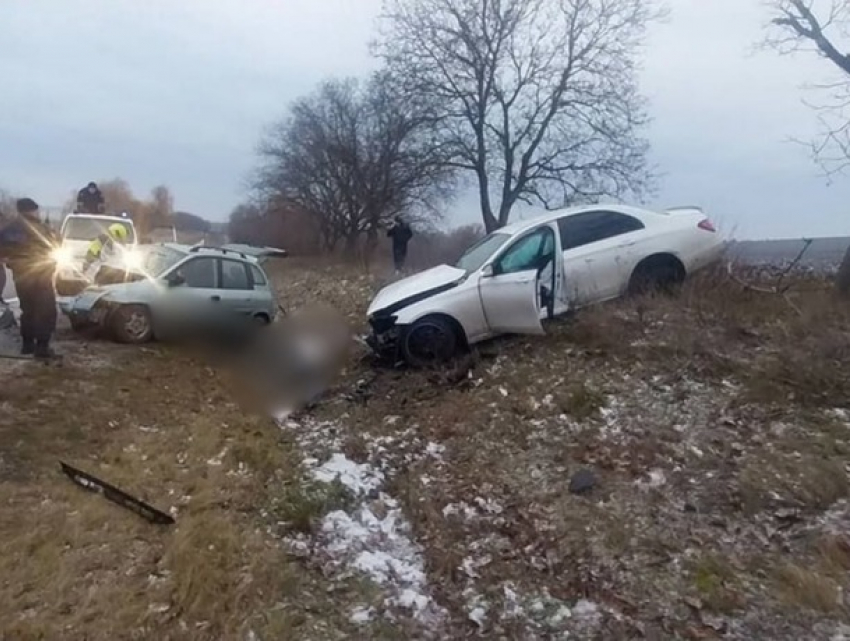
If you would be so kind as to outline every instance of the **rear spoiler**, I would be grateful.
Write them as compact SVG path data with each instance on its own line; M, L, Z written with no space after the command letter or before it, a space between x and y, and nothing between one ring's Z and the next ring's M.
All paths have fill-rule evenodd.
M692 205L686 205L684 206L680 206L668 208L663 212L666 214L705 214L702 208L698 206Z

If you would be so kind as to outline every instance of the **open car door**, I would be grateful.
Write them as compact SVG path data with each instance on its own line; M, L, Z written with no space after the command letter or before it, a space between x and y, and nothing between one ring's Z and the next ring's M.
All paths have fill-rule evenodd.
M551 227L545 226L536 229L519 238L489 266L485 270L479 283L479 291L485 317L490 330L495 333L506 333L539 335L545 333L541 323L540 292L540 272L554 259L555 237Z

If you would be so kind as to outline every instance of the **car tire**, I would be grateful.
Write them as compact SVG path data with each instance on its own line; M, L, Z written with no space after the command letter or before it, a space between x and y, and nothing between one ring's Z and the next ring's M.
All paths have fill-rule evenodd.
M462 347L462 339L455 325L450 320L440 316L428 316L417 321L403 331L401 335L401 354L406 363L414 367L423 368L447 362L456 356Z
M153 326L152 319L149 309L142 305L122 305L112 312L109 324L117 341L129 344L138 344L149 342L153 337Z
M684 268L678 260L672 257L659 256L646 259L639 264L633 272L628 285L628 294L637 296L658 293L673 294L685 279Z
M91 328L91 324L85 320L74 316L69 316L69 321L72 331L79 333L83 332Z

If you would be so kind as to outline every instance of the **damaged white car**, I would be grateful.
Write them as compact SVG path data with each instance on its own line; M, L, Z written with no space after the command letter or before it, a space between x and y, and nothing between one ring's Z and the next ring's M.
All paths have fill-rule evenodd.
M684 207L659 212L621 205L600 205L555 211L510 225L490 234L470 248L454 266L442 265L394 283L381 290L367 309L372 332L367 342L381 355L417 366L450 358L466 347L501 334L544 334L541 321L580 307L620 297L626 293L678 284L693 272L718 260L724 244L712 223L698 207Z
M145 247L140 267L129 274L126 282L88 287L76 297L60 300L59 307L77 330L93 327L107 330L121 343L142 343L157 338L197 334L204 331L240 330L271 323L275 318L279 307L266 274L258 262L263 250L251 255L230 249L201 246L189 247L171 243Z

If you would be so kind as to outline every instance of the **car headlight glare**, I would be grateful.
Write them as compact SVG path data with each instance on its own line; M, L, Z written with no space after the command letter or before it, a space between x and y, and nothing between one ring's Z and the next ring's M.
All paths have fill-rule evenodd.
M69 249L64 247L58 247L53 250L52 254L52 258L56 263L58 267L63 268L72 266L73 261L73 257Z
M123 258L124 268L131 270L138 270L142 265L142 258L139 252L131 249L124 252Z

